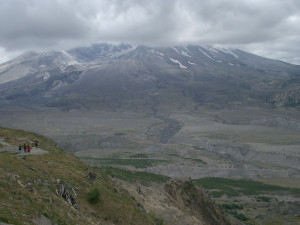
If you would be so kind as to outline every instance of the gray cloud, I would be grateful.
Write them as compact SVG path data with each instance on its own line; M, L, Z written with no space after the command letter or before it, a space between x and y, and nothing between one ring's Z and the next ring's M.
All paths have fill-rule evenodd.
M1 0L0 15L0 62L6 60L18 52L29 50L67 49L73 47L102 42L124 42L153 45L200 44L220 45L230 47L236 47L268 57L280 59L295 63L300 64L299 54L300 46L300 1L296 0L247 0L243 1L237 0L125 0L19 0Z

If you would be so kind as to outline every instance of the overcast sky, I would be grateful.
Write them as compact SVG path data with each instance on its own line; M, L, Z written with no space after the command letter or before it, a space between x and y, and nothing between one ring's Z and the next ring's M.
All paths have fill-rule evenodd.
M215 45L242 49L256 54L275 59L280 59L291 63L300 64L300 0L0 0L0 64L28 50L36 50L40 51L69 49L78 46L87 46L93 43L112 42L123 42L127 43L165 46L186 44Z

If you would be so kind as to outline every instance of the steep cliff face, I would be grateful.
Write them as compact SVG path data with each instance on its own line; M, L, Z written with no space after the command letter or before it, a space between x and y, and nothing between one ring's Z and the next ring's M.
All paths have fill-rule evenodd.
M175 205L183 211L187 212L191 215L197 218L205 224L210 225L226 225L231 224L230 220L225 214L223 210L216 205L200 187L195 185L192 180L181 180L175 179L167 183L164 188L167 193L169 194L170 198L174 205Z
M180 224L181 225L226 225L231 224L238 225L243 223L229 216L209 197L205 190L191 180L184 178L176 178L160 184L151 182L146 185L144 181L142 186L140 182L133 183L132 180L127 182L121 181L122 186L129 192L143 209L154 213L163 220L163 224L168 225ZM150 174L144 174L144 176L149 178ZM115 174L118 177L117 170L116 169ZM157 179L161 179L158 176Z

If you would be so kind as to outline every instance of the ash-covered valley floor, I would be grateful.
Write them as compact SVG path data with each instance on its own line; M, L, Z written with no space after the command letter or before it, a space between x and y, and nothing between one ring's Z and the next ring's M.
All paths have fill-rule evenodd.
M236 110L213 110L205 108L196 112L186 112L178 111L171 114L149 115L140 113L103 111L99 110L87 111L74 110L70 111L62 111L52 108L28 109L15 107L2 109L0 113L0 123L4 126L37 132L51 138L60 146L68 151L72 152L80 158L93 166L113 166L165 175L171 177L183 177L200 178L207 177L246 178L263 181L273 184L295 187L300 187L300 127L299 116L295 110L263 110L255 108L248 108Z

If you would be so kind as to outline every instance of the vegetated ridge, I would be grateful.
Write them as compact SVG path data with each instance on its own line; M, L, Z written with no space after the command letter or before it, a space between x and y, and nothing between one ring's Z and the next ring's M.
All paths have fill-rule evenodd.
M138 224L171 224L162 217L157 217L153 212L147 211L118 183L114 181L102 172L86 165L73 155L65 152L58 148L52 141L34 133L0 127L0 134L1 143L0 148L0 197L1 201L0 208L0 222L12 224ZM182 201L191 202L193 210L201 224L229 224L229 220L221 210L199 189L195 189L190 182L178 181L173 181L165 186L173 200L174 207ZM30 153L18 153L18 146L23 143L30 144L37 139L39 143L39 148L49 152L45 154L34 155L35 148L33 147ZM201 198L192 198L200 194Z

